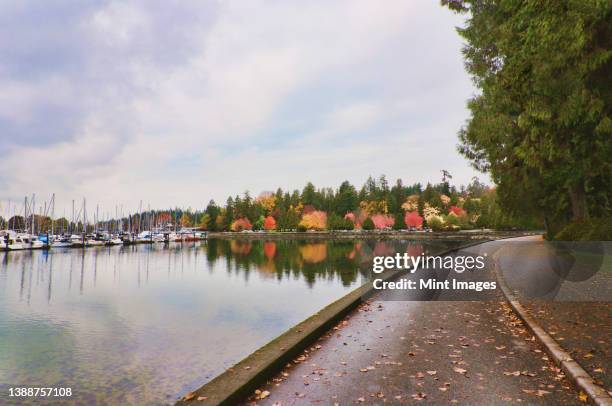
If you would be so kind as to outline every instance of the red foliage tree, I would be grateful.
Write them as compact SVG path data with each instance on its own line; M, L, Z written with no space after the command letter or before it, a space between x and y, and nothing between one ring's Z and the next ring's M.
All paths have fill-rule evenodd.
M419 229L421 229L423 224L423 217L420 216L417 211L412 211L414 212L409 212L405 214L404 221L407 227L411 227Z
M459 207L455 206L451 206L449 210L449 214L452 213L453 213L458 217L459 217L466 214L466 211L463 209Z
M394 219L392 216L381 214L376 214L372 216L371 217L371 218L373 222L376 229L384 229L391 228L394 224Z
M268 231L277 229L276 228L276 221L273 216L268 216L264 219L264 223L263 225L264 229Z

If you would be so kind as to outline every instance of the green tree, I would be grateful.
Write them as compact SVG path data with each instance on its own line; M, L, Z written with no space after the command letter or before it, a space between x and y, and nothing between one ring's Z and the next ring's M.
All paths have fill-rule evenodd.
M467 42L464 52L467 68L481 92L469 102L472 117L460 133L460 151L470 159L476 168L489 172L498 186L500 202L505 210L527 213L540 212L545 219L571 217L578 221L592 215L609 216L612 185L612 170L609 158L612 154L610 107L612 96L612 28L612 3L608 1L582 0L555 1L545 0L483 2L479 0L442 0L443 4L456 11L469 14L466 26L457 30Z
M401 213L396 213L394 217L394 222L393 229L396 230L401 230L406 228L406 225L404 219L404 215Z
M338 215L343 216L347 213L351 212L357 208L359 203L358 198L357 192L354 186L349 183L348 181L344 181L340 186L337 193L335 201L335 211Z
M314 185L310 182L308 182L306 186L304 188L301 195L301 201L303 205L310 205L315 206L316 200L316 196L315 198L316 191Z
M375 226L373 220L369 217L367 217L364 221L362 225L362 229L365 230L374 230Z

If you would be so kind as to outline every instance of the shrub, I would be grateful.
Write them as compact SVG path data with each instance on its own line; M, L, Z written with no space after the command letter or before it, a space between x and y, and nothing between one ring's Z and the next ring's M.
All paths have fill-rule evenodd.
M380 214L374 214L376 215L371 216L371 218L373 222L376 229L387 229L392 227L394 223L394 218L388 215Z
M445 227L444 220L444 219L439 216L433 215L435 216L430 216L427 221L428 226L434 231L443 231Z
M327 215L325 212L316 210L306 214L304 214L301 221L299 225L303 226L305 229L318 230L324 230L327 225Z
M344 227L345 230L353 230L355 227L354 223L348 219L343 219Z
M554 239L562 241L577 241L581 240L598 241L608 241L612 240L612 218L594 218L585 221L573 222L567 225L559 232L555 235Z
M268 231L275 230L276 228L276 220L271 216L267 216L264 220L263 224L263 228Z
M407 226L413 228L421 229L423 224L423 217L422 217L415 211L411 212L405 214L404 221L406 225Z
M465 210L459 207L455 206L451 206L449 210L449 214L453 213L457 216L459 217L466 214Z
M351 230L354 228L354 224L350 219L341 217L336 214L333 214L329 216L327 223L327 228L330 230Z
M362 229L365 230L374 230L375 227L374 223L370 217L367 217L364 221L362 225Z
M595 241L612 241L612 218L597 218L592 221L593 225L590 231L586 236L586 240Z
M239 218L234 221L231 225L230 229L237 232L245 230L250 230L252 229L252 225L248 219L249 218Z

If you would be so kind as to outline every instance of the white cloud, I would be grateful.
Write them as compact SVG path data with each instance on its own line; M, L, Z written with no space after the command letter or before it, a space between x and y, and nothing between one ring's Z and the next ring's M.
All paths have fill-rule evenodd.
M248 189L254 194L278 187L301 188L308 179L320 186L336 186L346 178L360 185L368 175L386 174L390 180L401 176L406 182L438 180L440 168L449 169L457 181L467 181L474 173L455 151L456 133L466 116L465 101L473 89L462 67L459 38L453 30L459 19L435 3L394 1L308 2L297 5L285 2L258 2L190 3L175 18L173 5L154 7L145 2L126 3L111 1L82 16L78 24L85 33L85 50L77 49L87 61L82 76L54 71L35 81L22 78L0 79L0 85L14 83L0 91L0 117L15 122L36 114L35 104L58 99L58 106L78 106L78 121L68 126L69 133L44 144L12 142L3 160L5 167L23 166L15 176L0 175L0 198L15 198L34 192L41 196L56 192L61 203L83 196L106 207L136 207L141 199L155 208L176 205L200 207L211 198L220 200ZM19 108L7 108L15 100Z

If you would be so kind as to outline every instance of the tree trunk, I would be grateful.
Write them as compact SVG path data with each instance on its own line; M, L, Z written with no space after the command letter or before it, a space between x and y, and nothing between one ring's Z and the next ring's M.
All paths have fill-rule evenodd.
M550 222L547 215L545 215L543 216L544 220L545 230L545 234L548 239L552 239L552 231L550 227Z
M583 221L588 219L588 213L585 190L584 189L584 182L579 182L571 187L569 192L570 194L571 205L572 207L573 221Z

